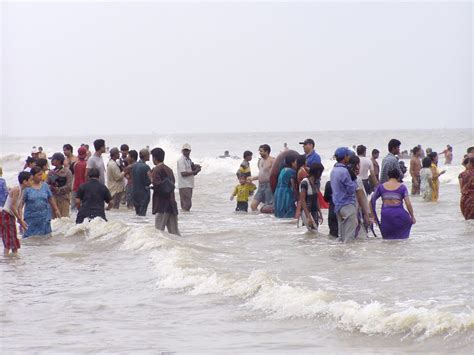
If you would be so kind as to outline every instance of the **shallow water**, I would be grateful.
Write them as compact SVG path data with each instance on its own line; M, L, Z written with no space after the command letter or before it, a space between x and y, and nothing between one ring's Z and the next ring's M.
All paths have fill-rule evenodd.
M273 134L240 137L223 135L157 138L148 138L151 146L159 145L166 148L169 165L174 168L180 144L185 140L192 144L194 160L204 165L203 174L197 176L193 212L178 215L182 239L154 230L152 215L140 218L125 210L108 213L109 223L97 220L77 226L69 219L55 220L53 237L22 240L22 247L18 257L0 257L0 269L2 273L1 334L2 350L6 352L140 352L281 352L370 353L389 352L468 353L472 350L474 333L473 223L464 221L459 210L459 190L456 179L461 167L457 165L450 167L442 179L440 203L432 204L413 198L417 222L408 241L384 241L379 238L364 238L351 245L343 245L329 238L326 222L317 234L311 234L291 221L275 219L270 215L233 213L234 203L228 200L236 181L234 173L240 161L214 159L221 152L217 147L242 150L250 148L255 151L260 142L268 141L275 147L286 140L292 148L308 134ZM333 133L331 137L314 134L326 167L323 180L327 179L332 162L328 159L337 141L349 145L365 142L369 149L375 146L382 151L387 137L351 132ZM400 132L395 135L408 147L420 137L455 146L455 153L465 149L472 135L455 132ZM10 181L19 162L18 154L37 142L25 139L21 142L10 141L11 151L1 147L5 174ZM144 142L145 138L135 137L135 142ZM49 145L59 144L52 138Z

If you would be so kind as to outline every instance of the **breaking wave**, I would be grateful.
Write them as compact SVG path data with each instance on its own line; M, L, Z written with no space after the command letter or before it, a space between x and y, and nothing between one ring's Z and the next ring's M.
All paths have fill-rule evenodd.
M170 289L193 296L212 294L238 299L242 306L250 310L260 312L267 317L282 320L296 318L304 318L327 323L338 329L370 335L393 335L397 334L425 338L437 335L448 336L460 333L471 333L474 329L474 314L470 309L461 313L455 313L422 307L409 307L398 309L376 301L365 304L361 304L353 300L338 299L336 295L328 291L310 289L285 283L264 270L255 270L248 274L241 274L237 272L224 272L199 266L199 261L206 257L203 253L213 252L186 241L156 230L150 225L132 225L117 221L105 222L99 218L76 226L68 217L53 221L53 229L55 237L68 237L82 235L92 243L99 243L106 247L117 244L121 250L145 253L154 265L154 271L157 276L157 288Z

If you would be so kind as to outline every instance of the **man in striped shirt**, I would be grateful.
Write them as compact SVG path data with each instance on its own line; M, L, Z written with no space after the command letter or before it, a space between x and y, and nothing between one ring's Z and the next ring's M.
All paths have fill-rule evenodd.
M401 142L396 139L391 139L388 144L388 150L389 152L387 156L383 159L380 174L380 183L383 184L389 180L388 176L388 172L395 169L400 172L400 180L402 180L404 175L400 167L397 155L400 153L400 148Z

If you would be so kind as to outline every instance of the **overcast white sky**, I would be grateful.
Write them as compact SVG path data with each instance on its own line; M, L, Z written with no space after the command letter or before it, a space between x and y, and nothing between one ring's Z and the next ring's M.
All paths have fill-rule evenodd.
M472 47L472 2L365 2L239 3L213 2L209 3L109 2L102 3L41 3L1 3L2 77L1 135L62 135L145 133L268 131L290 131L371 128L375 129L472 127Z

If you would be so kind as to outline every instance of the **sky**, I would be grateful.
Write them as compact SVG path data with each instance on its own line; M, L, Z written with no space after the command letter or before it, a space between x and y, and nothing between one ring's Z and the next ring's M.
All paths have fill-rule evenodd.
M0 2L1 26L1 111L0 128L2 136L180 133L345 130L361 129L454 128L473 127L473 37L473 6L471 2L385 2L179 2L43 2Z

